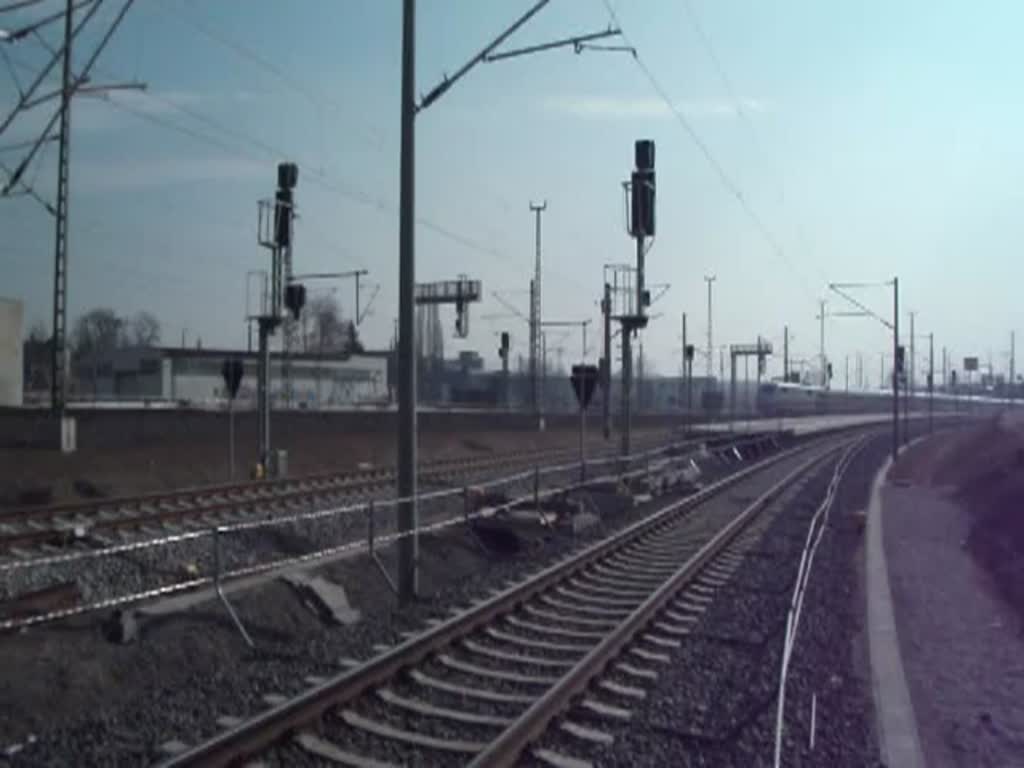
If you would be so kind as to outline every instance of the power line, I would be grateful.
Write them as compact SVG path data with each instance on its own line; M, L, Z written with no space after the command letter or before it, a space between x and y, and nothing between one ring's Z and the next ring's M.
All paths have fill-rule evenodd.
M250 48L235 40L230 38L204 21L200 21L188 14L176 13L178 18L212 41L218 43L242 58L270 73L300 93L318 110L323 110L325 105L340 113L344 114L351 120L351 106L346 106L303 82L299 78ZM385 149L379 126L373 126L361 121L358 132L363 144L384 155ZM485 188L477 193L490 199L508 213L516 208L509 201L499 194ZM191 12L198 12L195 4L188 4ZM167 6L157 6L165 13L169 12Z
M795 267L777 239L748 201L739 185L732 179L701 137L679 109L672 101L665 90L645 62L639 51L628 36L609 0L602 0L615 26L620 29L623 41L634 50L633 60L647 79L654 90L673 114L676 120L693 142L715 172L722 186L733 196L755 228L772 250L800 280L809 296L813 297L802 275Z
M150 90L145 90L142 95L213 130L213 134L131 106L125 100L106 95L106 101L117 109L158 126L181 133L199 141L215 146L219 149L251 160L262 161L266 156L276 160L293 154L196 110ZM397 204L384 198L375 197L349 185L331 180L323 171L313 168L311 162L296 162L310 182L340 197L381 212L391 213L398 212ZM491 257L506 264L513 260L508 254L499 249L464 235L428 218L417 217L417 225L462 247ZM313 92L283 70L244 47L225 38L219 39L217 35L207 28L199 30L270 71L307 95L311 101L317 101ZM225 141L218 134L222 134L245 143L259 151L259 155L238 144ZM578 281L560 273L555 274L582 288ZM501 198L502 206L508 208L508 202ZM106 76L115 77L114 73L107 71Z
M689 19L734 106L736 113L745 125L750 137L751 143L762 164L777 186L780 204L785 208L787 201L782 177L775 165L769 161L761 146L756 129L744 106L744 102L739 96L721 60L718 56L710 38L702 26L690 0L684 0L684 5ZM806 250L806 241L799 219L794 219L794 225L802 247ZM818 264L814 262L815 267L821 279L827 283L828 279Z
M115 108L162 127L179 132L250 160L261 161L265 158L237 145L231 145L214 136L129 106L122 101L114 98L108 98L108 102ZM397 204L382 198L377 198L353 188L336 185L324 175L303 162L297 163L312 183L343 198L385 213L397 213ZM210 127L221 131L247 142L269 156L278 158L289 154L245 133L228 127L214 119L147 91L145 95ZM421 227L463 247L505 262L509 259L506 253L454 231L425 217L418 217L417 222Z
M301 94L312 104L321 109L326 105L340 112L352 114L350 109L308 86L295 76L260 54L215 29L205 21L201 21L190 14L176 13L176 16L201 34L270 73ZM359 125L360 132L366 144L378 151L383 151L383 144L379 134L364 125ZM190 4L189 9L194 13L198 12L195 5ZM159 6L166 12L167 6Z

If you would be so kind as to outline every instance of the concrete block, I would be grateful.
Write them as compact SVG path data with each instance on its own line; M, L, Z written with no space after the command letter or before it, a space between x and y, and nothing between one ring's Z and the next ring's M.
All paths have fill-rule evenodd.
M303 594L312 599L313 603L323 614L336 623L348 626L358 623L361 617L360 611L351 607L344 589L341 585L334 583L319 575L314 576L304 572L283 577L285 580Z
M107 621L104 626L104 636L112 643L127 644L135 641L138 635L139 624L134 611L130 610L116 610Z
M597 524L601 520L598 516L589 512L581 512L572 516L572 529L574 533L579 533Z

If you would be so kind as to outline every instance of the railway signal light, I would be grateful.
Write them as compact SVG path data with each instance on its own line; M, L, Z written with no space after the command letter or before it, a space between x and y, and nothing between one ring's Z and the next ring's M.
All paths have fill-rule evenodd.
M634 237L655 235L655 146L653 140L636 140L635 145L635 169L631 175L631 233Z
M692 362L694 358L695 354L695 345L691 344L687 344L685 348L685 357L688 362Z
M285 287L285 305L292 313L294 318L297 320L306 301L306 292L304 284L291 283Z
M294 163L279 163L278 168L278 187L275 197L276 201L275 210L275 243L281 247L288 247L291 243L293 211L293 190L297 183L298 173L298 166Z
M507 358L510 346L510 338L508 332L501 332L501 341L499 349L499 357L503 360Z
M895 367L898 374L902 374L904 371L905 346L901 345L897 347L896 359L896 363Z

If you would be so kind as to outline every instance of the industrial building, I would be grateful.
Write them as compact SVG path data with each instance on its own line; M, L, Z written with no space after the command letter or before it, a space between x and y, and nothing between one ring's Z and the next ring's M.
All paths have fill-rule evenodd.
M23 402L23 365L22 360L23 304L19 300L0 297L0 406L21 406Z
M225 386L221 371L223 362L229 358L242 360L244 373L236 399L239 408L256 407L257 353L232 350L152 347L148 348L124 348L79 359L72 364L72 398L80 400L162 402L195 407L221 405L225 398ZM380 403L388 401L388 352L363 352L346 356L299 353L272 355L270 376L272 404L275 408L288 407L316 409Z

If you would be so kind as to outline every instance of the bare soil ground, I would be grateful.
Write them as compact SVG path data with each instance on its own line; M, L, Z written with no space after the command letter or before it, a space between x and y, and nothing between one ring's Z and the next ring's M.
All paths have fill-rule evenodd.
M1024 765L1024 592L1020 581L1024 572L1023 463L1024 435L1006 417L977 423L921 443L902 456L882 492L884 536L900 645L927 766L962 768L999 768Z
M0 508L79 501L97 497L126 495L229 482L226 440L215 445L203 441L187 442L178 440L138 447L63 455L56 451L21 449L0 449ZM301 449L289 453L289 474L298 475L353 469L362 462L384 467L394 464L395 446L394 435L378 433L330 435L316 435L303 442ZM420 433L419 454L421 460L466 456L485 456L551 448L574 449L579 442L576 430L524 431L497 431L468 434ZM249 446L237 446L236 480L244 479ZM594 451L612 446L593 434L588 442L588 449ZM657 431L635 431L637 441Z
M949 438L925 443L902 458L893 475L898 482L931 487L951 493L953 499L970 514L970 530L966 544L978 564L989 573L997 590L1019 615L1024 619L1024 413L1007 412L1002 417L988 420L952 434Z

